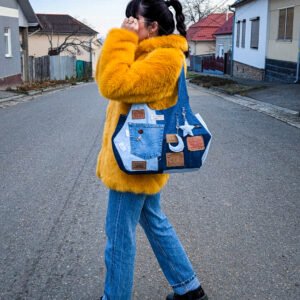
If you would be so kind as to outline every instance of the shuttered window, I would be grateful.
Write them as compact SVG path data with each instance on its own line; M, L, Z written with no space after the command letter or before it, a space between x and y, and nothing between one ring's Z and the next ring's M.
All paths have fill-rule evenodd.
M241 47L244 48L245 48L245 43L246 27L246 20L243 20L242 25L242 36Z
M259 26L260 20L258 16L257 18L253 19L251 19L251 36L250 47L256 49L258 49L259 43Z
M292 41L293 33L293 27L294 11L294 7L289 7L291 8L280 9L279 12L279 22L278 35L278 39Z
M240 41L240 21L238 21L237 24L237 28L236 43L236 47L239 47Z

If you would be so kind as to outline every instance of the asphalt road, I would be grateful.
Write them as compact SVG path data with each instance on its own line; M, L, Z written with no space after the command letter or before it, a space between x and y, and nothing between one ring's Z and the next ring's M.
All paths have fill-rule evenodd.
M0 109L0 288L0 299L47 299L96 300L103 293L105 235L104 228L107 199L107 190L95 176L96 159L100 146L105 113L106 101L100 98L95 84L92 83L37 97L31 101ZM300 155L300 130L270 117L190 87L191 104L195 111L202 114L213 134L212 147L205 165L199 173L173 175L168 185L163 192L163 206L175 228L205 289L211 300L278 299L287 300L300 298L300 242L299 235ZM138 226L135 278L133 300L163 300L171 290L160 269L142 229Z

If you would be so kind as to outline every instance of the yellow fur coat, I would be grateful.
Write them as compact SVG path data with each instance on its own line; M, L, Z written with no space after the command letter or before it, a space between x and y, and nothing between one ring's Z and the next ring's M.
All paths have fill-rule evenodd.
M169 174L159 174L129 175L121 171L118 166L113 154L111 138L115 130L120 114L127 114L131 103L147 103L151 108L160 109L166 108L175 104L177 100L177 83L183 63L185 66L185 58L184 53L188 48L187 42L185 38L179 35L160 36L151 38L138 42L138 35L125 29L112 29L109 33L104 44L97 66L96 75L96 79L99 89L103 96L110 100L107 109L101 150L98 156L96 174L108 188L119 191L126 192L153 194L159 192L168 180Z

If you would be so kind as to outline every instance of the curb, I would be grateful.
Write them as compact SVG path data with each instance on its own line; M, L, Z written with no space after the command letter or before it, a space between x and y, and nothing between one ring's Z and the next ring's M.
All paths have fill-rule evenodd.
M288 124L299 129L300 129L300 119L299 112L267 103L260 101L247 97L239 95L229 95L221 92L209 90L205 88L199 86L188 82L188 85L192 87L213 95L217 96L223 99L257 111L272 117Z
M90 83L92 82L80 82L75 85L69 84L68 84L64 86L55 87L51 88L47 88L42 90L37 90L29 91L28 94L23 94L6 98L0 99L0 104L5 104L3 103L9 102L15 100L21 100L25 98L32 99L36 96L46 94L54 91L65 90L65 89L77 87L84 84Z

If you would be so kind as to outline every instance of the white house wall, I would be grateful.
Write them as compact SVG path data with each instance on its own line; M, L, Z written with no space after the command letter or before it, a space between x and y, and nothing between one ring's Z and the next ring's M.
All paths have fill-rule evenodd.
M231 34L229 35L217 35L216 38L216 51L215 55L218 56L219 56L220 52L220 47L223 47L224 51L224 54L230 51L231 51L232 47L232 36Z
M265 62L267 39L267 32L268 10L268 0L255 0L236 8L234 32L234 60L244 64L252 66L256 68L263 69L265 68ZM255 18L260 17L259 30L259 40L258 49L250 48L251 34L251 19ZM245 18L246 22L245 48L241 48L242 26L242 22ZM237 24L238 21L241 21L240 36L240 46L236 48Z
M18 6L19 18L19 26L22 27L28 27L28 23L26 17L25 17L23 12L21 8L19 7L21 6Z

